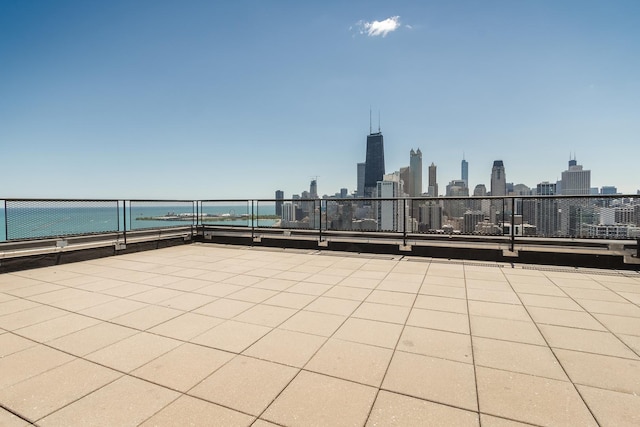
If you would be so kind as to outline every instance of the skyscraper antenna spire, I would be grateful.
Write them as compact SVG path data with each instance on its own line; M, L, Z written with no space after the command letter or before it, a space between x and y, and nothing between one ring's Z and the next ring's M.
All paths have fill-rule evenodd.
M370 134L372 134L372 110L370 105Z
M381 131L380 124L380 111L379 109L378 120L378 133L382 132Z

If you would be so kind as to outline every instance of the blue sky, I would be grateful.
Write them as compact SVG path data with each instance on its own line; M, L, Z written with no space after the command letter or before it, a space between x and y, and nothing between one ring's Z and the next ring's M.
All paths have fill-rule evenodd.
M469 164L470 185L488 184L493 160L503 159L508 181L530 185L559 178L572 152L592 175L592 186L614 185L629 194L640 188L637 166L640 155L640 1L418 1L406 2L194 1L0 1L0 197L94 198L265 198L282 188L287 198L306 189L312 176L317 176L320 194L333 194L343 187L356 188L356 163L364 161L370 106L374 112L374 129L380 112L388 173L408 164L410 148L422 149L424 169L432 162L437 163L440 188L459 176L463 152Z

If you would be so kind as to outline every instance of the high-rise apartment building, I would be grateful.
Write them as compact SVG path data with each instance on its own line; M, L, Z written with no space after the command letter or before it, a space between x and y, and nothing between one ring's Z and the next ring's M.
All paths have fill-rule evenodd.
M436 165L432 162L428 170L428 195L432 197L438 197L439 193L438 194L437 173L437 169Z
M402 167L399 171L400 178L403 182L405 194L411 195L412 182L413 182L411 171L410 167Z
M362 162L361 163L357 163L357 190L356 188L357 193L357 197L364 197L364 193L365 173L365 169L366 163Z
M505 168L502 160L495 160L493 164L491 176L491 196L505 196L507 187L506 188L506 183Z
M280 190L276 190L275 195L276 202L275 205L275 212L277 216L282 217L282 213L283 213L282 209L284 196L284 192Z
M312 179L310 185L310 189L309 194L310 192L310 198L316 199L318 198L317 185L317 181L316 179Z
M404 190L412 197L418 197L422 195L422 151L418 148L415 152L412 148L410 154L410 183L407 190Z
M461 179L466 182L465 183L467 187L469 186L468 175L468 163L463 156L463 160L461 162Z
M583 170L583 165L578 165L576 159L569 160L568 170L562 172L560 190L560 194L565 195L574 195L591 194L591 189L590 170Z
M367 137L366 157L365 166L364 193L365 197L372 197L376 189L377 182L382 180L385 173L384 151L383 136L379 130L377 133L370 133Z
M379 231L404 231L404 225L405 221L402 216L403 211L406 216L407 214L406 209L402 208L403 201L395 200L384 200L376 203L376 218ZM398 171L392 174L384 175L383 180L377 182L376 187L376 197L381 198L394 198L407 196L405 195L403 182Z

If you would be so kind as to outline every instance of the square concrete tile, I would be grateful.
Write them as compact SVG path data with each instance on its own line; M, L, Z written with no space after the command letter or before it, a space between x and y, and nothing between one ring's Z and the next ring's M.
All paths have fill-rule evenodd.
M289 330L301 332L328 337L332 335L341 325L346 319L345 317L336 315L314 312L303 310L294 315L282 324L279 328Z
M462 333L469 333L469 318L466 314L462 314L449 312L413 308L406 323L407 325L412 326Z
M615 333L640 336L640 318L634 317L622 316L603 314L594 314L595 317L611 331Z
M559 326L547 325L539 325L540 330L547 340L550 346L554 348L560 348L614 356L639 359L637 355L632 351L614 335L608 332L596 331Z
M606 329L589 313L581 311L565 310L551 308L537 307L529 307L529 312L534 321L539 324L544 324L562 326L601 331L606 331Z
M302 371L268 408L261 418L283 425L296 427L319 426L351 426L364 425L377 393L375 388L310 372ZM345 402L350 402L346 406Z
M516 293L510 290L506 291L495 291L491 290L479 289L467 288L467 296L469 300L492 302L508 304L522 305L518 297Z
M298 332L278 329L274 329L269 333L243 352L243 354L256 358L275 362L295 367L302 368L317 351L322 345L326 341L325 337Z
M85 356L85 358L108 367L125 372L129 372L147 363L181 344L180 341L151 334L145 332L141 332L116 343L103 348Z
M272 327L276 327L285 321L298 311L294 309L261 304L253 307L235 317L234 320Z
M444 297L451 298L466 299L466 289L463 287L455 287L442 285L430 284L423 284L420 290L419 289L419 294L424 295L428 295Z
M301 282L287 289L287 292L304 294L309 295L318 296L323 294L334 286L331 284L313 283L307 282ZM325 277L336 279L340 280L335 276L327 276Z
M566 310L585 311L577 303L570 298L566 297L526 294L520 294L520 298L525 306L553 308Z
M402 330L402 325L357 318L348 318L340 328L336 332L333 337L348 341L394 349Z
M451 312L463 314L467 314L467 301L462 299L424 295L418 295L413 306L416 308L426 309Z
M405 307L401 306L363 302L355 311L352 315L352 317L386 322L393 323L404 324L410 311L410 307Z
M243 286L229 284L227 283L213 283L209 282L208 281L209 285L198 288L194 293L206 295L220 298L225 297L244 288Z
M0 424L4 427L25 427L32 426L32 424L20 418L14 414L0 407Z
M305 366L305 370L311 371L376 387L380 385L389 364L393 350L352 342L333 339L329 339Z
M627 426L631 427L640 425L640 396L632 394L622 393L596 388L578 385L577 387L579 392L595 416L601 426L607 426L618 427Z
M39 424L45 427L56 426L88 425L109 427L114 426L136 426L179 397L178 393L133 377L124 376L114 382L42 419Z
M188 341L195 337L224 322L225 320L209 316L192 313L185 313L149 329L149 332L184 341Z
M351 315L359 305L361 303L358 301L321 296L316 299L304 308L307 311L312 311L345 316Z
M222 350L236 353L240 353L258 340L272 330L270 327L245 323L229 320L215 327L192 339L191 342Z
M298 369L241 355L236 357L192 389L189 394L248 414L257 415L261 414L267 407L289 383L299 371Z
M111 284L116 282L121 284L117 286L110 286L98 291L104 294L122 298L128 297L134 295L143 293L149 291L153 291L156 287L144 284L138 283L131 283L118 280L107 279Z
M11 354L18 352L33 346L37 345L37 343L22 337L9 332L0 334L0 359Z
M640 307L631 303L627 302L622 303L618 302L601 301L593 300L586 300L582 299L577 301L587 310L593 313L606 314L634 317L640 317Z
M6 330L12 331L32 325L47 321L68 314L68 312L57 308L44 305L37 305L37 306L11 313L6 315L0 316L0 327ZM0 306L0 313L3 313L1 304ZM9 305L12 301L5 303Z
M617 337L622 341L634 351L637 353L635 354L640 354L640 336L630 335L617 334Z
M375 289L371 293L367 298L365 302L382 304L391 305L395 305L407 307L411 307L416 299L416 295L412 293L395 292L380 290Z
M109 320L140 309L146 307L147 304L122 298L119 298L102 304L78 311L79 314L104 320Z
M75 359L70 362L16 384L0 390L0 401L7 407L34 421L39 419L57 410L120 377L123 374L80 359Z
M228 319L232 318L254 306L256 304L250 302L221 298L203 306L193 311L195 313L221 318Z
M100 320L72 313L51 319L45 322L40 323L22 328L16 331L20 335L39 342L45 342L83 329L101 323Z
M598 426L572 384L567 382L481 367L477 367L476 372L478 380L478 392L481 412L492 414L516 420L539 425L570 426Z
M306 306L318 297L314 295L309 295L296 293L286 292L282 292L266 300L264 303L265 304L295 309L300 309Z
M382 290L408 293L417 294L421 286L421 281L413 282L409 282L403 281L399 279L391 279L387 277L378 284L377 289Z
M473 301L469 300L469 310L471 315L476 316L481 316L498 318L525 321L530 321L531 319L525 308L521 305L499 303L480 301Z
M42 345L36 345L14 353L0 359L0 372L3 372L0 376L0 389L4 388L33 377L56 367L72 361L74 357L69 355Z
M183 311L189 311L194 310L207 304L214 301L216 297L204 295L197 293L185 292L180 295L163 301L157 304L158 305Z
M323 295L325 297L339 298L357 301L363 301L370 295L371 291L370 289L357 288L355 287L341 286L337 285L339 286L335 286Z
M367 289L374 289L380 284L381 280L380 278L371 278L350 276L343 279L339 282L339 285L342 286L358 288Z
M264 301L279 293L276 291L258 288L248 287L249 288L244 288L226 296L227 299L239 300L254 303L259 303Z
M584 299L602 301L621 302L625 302L625 299L613 292L609 290L605 289L584 289L567 287L563 287L563 290L571 297L575 299Z
M149 305L138 310L111 319L111 322L140 330L145 330L179 316L184 313L182 311L154 305Z
M480 426L477 412L467 411L407 396L381 390L375 402L366 426L389 426L393 425L402 426L433 426L444 425L454 427Z
M572 381L576 384L586 385L619 392L636 394L640 394L640 361L608 356L557 349L555 353Z
M394 392L470 410L477 411L477 404L475 378L473 365L432 357L396 351L393 356L391 363L382 385L383 389Z
M186 343L162 355L132 372L133 375L152 382L184 393L233 358L233 354L197 345Z
M398 343L397 349L402 351L414 353L467 363L473 363L473 359L470 335L416 327L406 326Z
M478 316L471 316L471 327L472 335L482 337L546 346L546 343L533 321L527 322Z
M477 366L482 366L537 376L565 381L569 380L551 350L547 347L521 343L484 338L478 337L474 337L473 342L475 362Z
M251 416L211 403L188 396L184 395L170 404L141 424L141 427L162 427L160 426L172 427L177 425L186 426L202 426L215 424L220 426L239 427L246 427L250 426L255 418Z
M493 416L480 413L481 426L486 427L530 427L532 424L526 424L503 418Z
M268 289L276 291L283 291L293 286L299 282L295 281L282 279L271 278L267 278L253 285L252 287L264 289ZM279 271L275 273L276 275ZM267 275L263 277L268 277Z
M83 356L127 338L139 332L133 329L109 323L101 323L96 325L61 337L48 342L47 345L78 356Z
M544 295L551 296L566 297L566 295L561 289L556 286L552 284L519 283L511 281L511 285L515 291L519 294L527 294Z

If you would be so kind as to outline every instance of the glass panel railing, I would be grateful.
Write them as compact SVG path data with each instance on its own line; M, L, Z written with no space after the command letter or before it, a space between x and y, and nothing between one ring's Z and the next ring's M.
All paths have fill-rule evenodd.
M119 201L108 200L5 200L4 205L2 221L3 225L3 236L5 240L35 239L112 232L120 231L119 216Z

